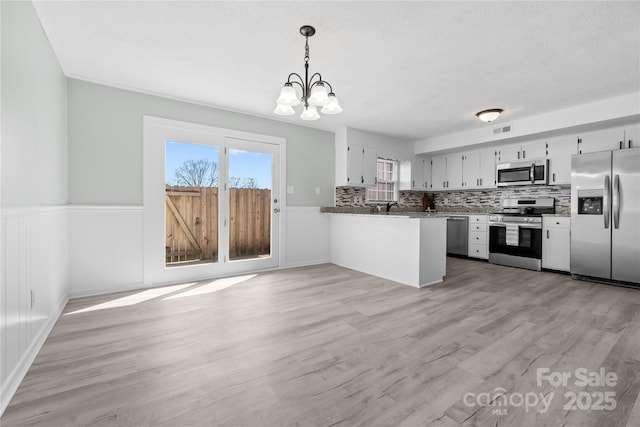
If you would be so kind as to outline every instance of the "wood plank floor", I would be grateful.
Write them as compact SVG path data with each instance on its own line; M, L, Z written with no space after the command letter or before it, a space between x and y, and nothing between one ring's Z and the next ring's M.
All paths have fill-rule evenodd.
M640 291L574 280L566 275L496 266L477 261L448 258L446 282L420 290L328 264L189 285L71 300L0 421L1 426L220 426L424 426L561 426L640 426ZM579 387L574 374L579 367L593 372L603 368L618 374L616 385ZM537 384L537 368L573 373L567 385ZM615 410L584 409L597 402L603 392L615 392ZM581 396L575 411L564 407L571 401L566 392ZM534 397L550 400L546 411L542 401L535 405Z

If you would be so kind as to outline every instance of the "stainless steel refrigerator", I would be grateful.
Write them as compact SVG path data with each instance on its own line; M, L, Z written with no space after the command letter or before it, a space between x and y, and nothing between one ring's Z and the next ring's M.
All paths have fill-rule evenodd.
M571 193L571 259L570 268L572 275L589 277L640 285L640 147L634 148L576 155L572 156Z

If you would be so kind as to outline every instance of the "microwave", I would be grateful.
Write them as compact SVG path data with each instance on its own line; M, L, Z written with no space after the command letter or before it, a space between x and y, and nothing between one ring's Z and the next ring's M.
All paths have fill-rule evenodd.
M549 163L548 159L540 159L523 162L507 163L497 165L497 187L521 185L548 185L548 177Z

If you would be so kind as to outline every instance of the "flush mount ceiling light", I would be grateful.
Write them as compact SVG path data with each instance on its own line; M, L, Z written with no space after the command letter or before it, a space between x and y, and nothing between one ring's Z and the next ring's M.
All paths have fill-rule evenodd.
M302 102L304 106L300 118L304 120L318 120L320 116L317 111L316 107L322 107L321 112L325 114L337 114L342 112L338 99L333 92L331 85L321 77L320 73L315 73L309 79L309 51L308 38L315 34L315 29L311 26L305 25L300 28L300 32L305 38L305 54L304 58L305 76L304 80L298 73L291 73L280 93L274 113L281 115L291 115L295 113L293 107L298 105ZM296 84L301 88L302 95L299 97L293 85ZM325 87L329 86L329 91Z
M503 111L503 109L489 109L477 113L476 116L481 120L485 122L490 122L498 118L499 116Z

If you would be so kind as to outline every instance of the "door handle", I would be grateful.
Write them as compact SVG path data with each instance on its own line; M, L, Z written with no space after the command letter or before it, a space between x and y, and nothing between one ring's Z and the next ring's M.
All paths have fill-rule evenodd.
M615 229L619 229L619 222L620 200L620 194L619 175L616 174L614 178L613 189L612 199L613 211L613 221Z
M604 181L603 203L604 205L604 227L605 229L609 228L610 212L609 202L610 194L610 179L609 175L606 175Z
M535 163L532 163L530 169L530 179L532 184L534 184L535 180Z
M546 230L546 238L549 239L549 230Z

